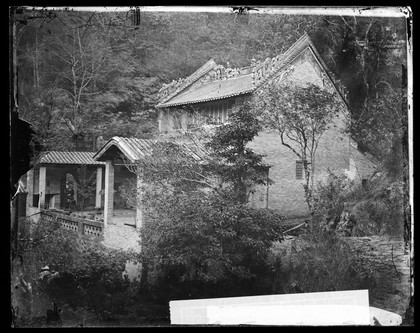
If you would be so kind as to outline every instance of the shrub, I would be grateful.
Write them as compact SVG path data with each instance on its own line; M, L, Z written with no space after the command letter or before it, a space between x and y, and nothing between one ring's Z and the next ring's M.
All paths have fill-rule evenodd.
M318 182L314 192L314 216L318 224L328 224L333 230L339 222L341 213L343 212L345 202L349 199L353 184L345 175L341 174L339 175L335 174L330 170L328 170L328 176L324 182Z
M210 292L212 296L252 292L258 285L257 281L268 269L266 258L272 242L281 239L281 218L276 212L266 209L257 210L241 204L234 204L215 195L199 191L168 196L158 208L160 213L142 229L142 260L148 267L148 281L150 286L165 292L166 297L205 297Z
M34 287L34 297L55 300L60 304L66 304L75 309L86 307L101 317L105 317L112 312L118 312L129 305L129 298L127 294L130 284L123 274L127 260L134 258L134 254L121 251L108 249L98 242L85 238L78 238L74 234L59 227L58 223L49 221L42 218L35 224L29 220L25 221L32 226L31 231L21 235L19 243L19 251L24 259L26 275L26 279L30 281ZM48 266L48 270L41 272L41 268Z
M236 107L229 117L229 123L216 128L210 136L204 140L191 135L185 144L166 143L154 148L151 155L136 162L135 166L129 168L143 180L142 196L137 204L144 208L145 226L142 231L142 250L141 259L148 272L147 279L143 274L143 282L147 281L149 286L166 298L183 297L204 297L206 293L227 295L246 293L251 293L260 287L258 281L268 268L266 261L268 250L272 242L281 238L281 217L273 211L253 209L247 206L249 188L260 185L266 185L271 182L268 178L268 165L263 164L262 155L257 154L247 147L261 128L259 122L254 116L249 104L245 103ZM132 186L126 185L119 190L125 198L138 193Z
M341 290L368 289L374 285L375 281L371 271L366 267L359 265L360 258L356 254L352 252L347 243L334 233L328 233L320 231L314 234L308 234L297 239L295 246L296 253L293 257L293 265L292 280L296 284L305 292L337 291Z
M352 233L353 236L366 236L384 234L395 236L401 236L403 232L404 219L403 210L404 208L402 186L401 182L392 182L385 176L381 176L368 181L364 185L356 184L348 179L345 175L338 175L331 172L330 171L326 181L317 185L314 198L315 216L318 225L323 225L329 230L336 230L337 226L340 221L341 215L344 210L350 214L350 217L355 223Z
M360 202L361 203L356 204L352 211L357 220L357 223L354 232L354 236L365 236L386 234L392 236L402 236L404 226L403 206L399 200L394 201L386 199L368 199Z

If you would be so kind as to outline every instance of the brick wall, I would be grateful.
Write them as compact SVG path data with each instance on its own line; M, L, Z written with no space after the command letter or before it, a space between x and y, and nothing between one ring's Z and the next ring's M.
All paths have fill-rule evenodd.
M360 181L363 179L368 179L373 173L375 169L375 165L372 159L358 151L356 147L352 145L350 145L350 151L351 163L354 167L354 179L358 181Z
M268 196L268 207L280 210L285 216L301 216L307 214L308 210L304 195L303 183L304 179L300 180L296 179L296 162L298 158L290 149L282 145L279 134L275 132L262 131L249 146L258 153L266 156L264 160L271 166L270 177L275 183L270 186ZM347 111L343 107L342 111L334 121L330 129L325 132L319 142L315 160L315 183L325 178L328 173L328 169L336 173L344 173L356 180L360 180L367 177L372 173L374 166L368 159L355 148L350 145L350 138L344 131L346 127ZM314 84L324 87L322 76L323 70L308 48L293 60L294 71L285 79L298 85ZM257 192L251 196L251 205L255 207L266 207L267 191L265 187L257 188ZM169 112L161 112L161 125L163 130L171 131L172 118ZM247 97L241 96L236 99L236 101ZM265 196L264 200L260 199Z
M278 132L270 131L272 132L264 131L257 136L249 146L260 154L267 155L264 159L268 164L272 165L270 172L270 177L275 183L269 188L269 208L278 209L285 215L292 216L297 216L306 214L308 210L307 204L305 200L303 187L304 179L300 180L296 179L296 162L298 158L290 149L282 145ZM326 131L320 139L315 159L315 181L323 179L327 173L328 168L337 173L342 173L349 169L349 139L347 135L342 132L346 126L346 119L344 113L340 113L338 118L336 118L330 129ZM321 86L323 85L320 75L320 67L308 53L304 52L299 58L294 61L295 71L286 79L298 85L304 85L309 82ZM296 148L290 141L288 143Z
M312 57L311 58L308 54L304 54L293 62L294 70L287 79L287 81L291 81L298 85L305 85L308 83L316 84L317 85L322 86L322 80L320 77L320 70L319 66Z
M305 200L303 187L304 179L296 179L296 162L298 158L290 149L282 145L279 134L275 132L261 132L249 145L255 152L265 155L264 161L271 165L269 177L275 182L269 189L269 208L278 209L284 214L289 216L302 215L307 214L307 205ZM315 159L316 163L315 168L315 181L323 179L329 167L334 172L343 173L349 168L349 141L344 134L340 133L335 129L331 129L324 134L320 141Z

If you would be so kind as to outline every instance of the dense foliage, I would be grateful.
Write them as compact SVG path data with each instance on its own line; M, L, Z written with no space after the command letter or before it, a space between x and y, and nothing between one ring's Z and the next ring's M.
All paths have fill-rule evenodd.
M242 105L234 108L227 124L216 129L210 140L207 144L210 154L214 159L210 162L210 166L219 177L223 183L231 185L231 189L232 197L240 203L246 203L248 200L248 193L250 188L254 185L265 185L272 182L268 177L268 172L269 166L263 163L263 156L255 153L252 149L248 148L247 144L252 141L262 128L261 122L256 117L250 103L243 103Z
M159 218L151 219L149 224L143 229L142 236L143 251L141 255L148 268L148 282L160 297L170 298L218 296L249 294L258 290L262 292L267 286L258 283L269 268L266 261L271 242L281 239L281 218L274 211L253 209L246 206L223 200L218 195L208 195L202 192L195 193L183 193L165 198L165 203L161 202L153 209L159 209Z
M188 147L197 152L198 146L167 143L155 148L152 154L131 167L143 181L143 186L139 189L128 183L124 183L120 193L128 199L135 197L139 200L137 204L145 207L144 214L145 225L141 232L141 242L142 246L141 261L147 267L148 285L158 294L167 297L189 297L190 293L196 297L204 297L208 290L212 290L212 295L230 295L262 291L268 285L259 283L262 276L268 273L270 268L267 261L268 252L272 242L281 240L282 217L276 212L266 209L254 209L247 206L249 189L254 185L267 183L267 167L261 161L262 157L246 147L246 143L252 140L257 134L260 127L258 120L253 115L249 106L245 104L235 109L228 124L219 126L209 140L201 147L199 160L189 153Z
M316 184L314 191L314 201L315 217L320 227L329 232L334 231L339 231L343 217L343 213L347 212L354 223L353 229L349 231L351 236L365 236L380 235L384 234L402 237L404 230L404 186L402 182L396 182L391 178L384 174L379 174L363 184L356 184L344 175L335 174L330 171L328 177L323 181Z
M307 177L307 194L317 218L336 223L345 201L359 198L353 212L359 216L356 230L361 236L384 231L399 233L393 227L400 225L404 207L408 207L408 187L398 182L407 175L407 103L406 80L405 18L253 14L140 12L140 26L133 26L128 12L35 11L26 10L17 16L16 36L19 83L19 114L36 128L37 138L46 150L78 150L95 151L100 143L115 135L130 137L151 138L157 133L157 93L162 84L191 74L211 58L227 67L249 66L253 58L260 60L282 54L307 30L328 69L347 87L350 116L349 131L362 148L378 159L383 178L373 180L357 193L347 191L347 180L332 175L327 183L315 189ZM280 226L282 217L268 209L256 210L246 206L246 193L251 185L263 185L269 182L261 156L245 148L262 127L245 106L231 117L231 124L217 128L205 146L211 153L200 161L175 144L155 149L152 157L132 169L144 178L143 196L137 197L138 189L127 183L120 189L134 207L139 201L148 208L145 214L146 224L142 230L142 248L143 276L152 294L161 299L195 297L230 296L273 291L262 279L270 269L269 250L274 241L281 239ZM74 307L92 307L101 315L126 305L127 285L121 274L128 255L95 246L83 247L63 231L41 222L30 237L19 240L31 280L49 297L61 299ZM310 161L318 136L327 128L336 111L333 99L328 93L311 86L306 88L285 87L278 95L271 91L271 105L265 119L284 135L305 132L314 138L313 144L301 140L303 150L295 150L302 161ZM357 263L335 235L327 233L316 234L316 230L306 240L307 251L300 251L296 277L306 292L366 287L370 281L363 281L363 272L357 269ZM46 265L59 274L52 280L38 281L40 269ZM89 180L81 171L87 193L91 191ZM305 176L313 174L305 162Z
M295 264L291 272L292 280L298 285L302 292L316 292L367 289L372 289L375 285L373 269L361 265L359 257L353 253L348 244L341 238L334 234L327 233L320 230L297 240L295 247L294 260Z
M111 135L152 137L157 125L155 108L157 92L163 83L189 75L212 57L219 63L233 67L248 66L252 58L259 60L281 54L297 40L305 31L309 33L327 66L347 88L353 124L350 129L357 140L381 158L388 143L394 136L396 122L388 122L388 116L401 109L403 116L406 99L404 89L406 24L404 18L286 15L262 14L256 11L242 15L235 13L196 13L140 12L140 26L133 27L130 13L121 12L34 11L26 10L23 15L18 16L17 31L19 81L19 108L21 117L31 122L36 128L46 148L95 150L96 140L100 135L107 140ZM375 133L375 124L382 124L389 132L380 130L380 138ZM389 99L390 93L401 94L401 99ZM407 140L401 134L396 140ZM389 101L393 101L391 111Z
M43 303L48 305L51 301L55 301L61 307L65 305L75 312L88 310L99 318L105 319L110 316L126 309L130 301L127 297L130 284L124 276L126 261L135 257L132 253L109 249L98 243L87 238L77 238L70 232L60 228L58 224L41 218L37 223L28 219L25 224L21 221L22 225L26 226L26 230L20 234L18 251L23 263L23 279L32 285L31 293L33 297L31 301L38 305L34 310L38 311L45 306L39 306ZM41 316L46 314L34 312L33 316ZM25 311L21 311L23 316Z
M326 224L330 229L334 229L338 224L346 202L352 199L352 194L354 193L355 189L353 182L346 177L346 175L338 175L328 170L329 174L323 182L318 182L314 189L314 209L316 213L316 217L320 224Z

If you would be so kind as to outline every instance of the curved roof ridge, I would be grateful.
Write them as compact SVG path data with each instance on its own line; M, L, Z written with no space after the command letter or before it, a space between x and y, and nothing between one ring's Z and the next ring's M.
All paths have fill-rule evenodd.
M190 75L183 79L181 78L177 81L173 80L171 84L165 85L158 91L160 95L165 89L171 89L171 85L173 86L173 90L167 93L169 94L162 99L159 104L163 103L166 101L168 101L183 91L188 87L195 82L206 73L217 65L212 57L211 59Z
M282 54L271 59L277 58L275 68L267 75L259 79L248 82L249 75L254 74L246 74L236 77L225 79L212 81L200 86L193 90L183 93L183 91L178 91L169 98L161 101L156 107L160 108L200 103L223 99L241 95L247 94L259 89L272 79L279 75L289 65L307 48L311 51L316 60L325 74L329 82L337 92L345 105L348 108L345 88L328 68L316 48L307 32L306 32ZM253 71L260 70L263 65L269 58L265 60L257 65L247 67L253 67Z
M118 148L123 154L127 158L133 163L145 157L149 156L153 153L153 149L160 147L166 144L171 145L176 145L184 149L186 153L195 159L200 159L203 157L198 149L195 150L188 146L181 143L171 141L167 141L150 139L141 139L133 137L123 137L115 136L110 139L97 151L93 157L97 161L101 160L102 158L109 149L114 146Z

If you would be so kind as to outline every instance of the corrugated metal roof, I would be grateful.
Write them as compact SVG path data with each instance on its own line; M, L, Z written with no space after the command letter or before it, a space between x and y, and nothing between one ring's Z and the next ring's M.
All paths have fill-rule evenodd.
M93 152L85 152L63 151L50 151L45 153L41 157L39 161L40 164L73 164L96 165L101 165L105 164L104 162L96 161L93 157L95 153Z
M152 154L154 149L161 147L162 148L169 145L177 145L183 148L187 154L197 160L202 160L205 155L204 149L196 146L191 146L167 141L151 140L134 138L118 137L117 136L112 138L106 143L101 148L93 157L97 161L105 159L104 155L113 147L117 147L123 154L127 158L132 162L137 161Z

